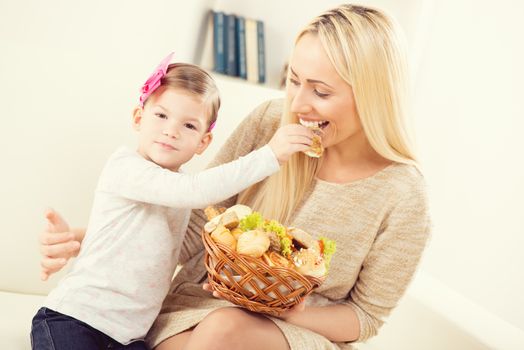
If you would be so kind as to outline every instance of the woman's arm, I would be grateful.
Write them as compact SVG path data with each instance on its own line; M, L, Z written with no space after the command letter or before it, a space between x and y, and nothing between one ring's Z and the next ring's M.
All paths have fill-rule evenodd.
M427 199L422 183L406 191L404 198L399 199L397 203L385 217L373 244L364 261L356 283L350 291L346 304L352 307L358 318L360 325L360 334L357 341L363 341L377 334L385 319L398 304L399 300L404 294L415 273L430 233L430 224Z
M76 228L70 229L69 226L59 213L49 208L45 214L48 224L47 228L41 233L39 238L40 244L40 250L42 255L41 264L41 279L44 281L48 279L50 275L62 269L67 263L69 259L78 255L81 243L85 235L85 228Z
M349 342L358 339L360 332L360 326L358 317L353 308L347 305L337 304L339 305L333 305L320 307L308 306L302 309L293 309L282 314L280 318L290 323L310 330L321 335L334 342Z

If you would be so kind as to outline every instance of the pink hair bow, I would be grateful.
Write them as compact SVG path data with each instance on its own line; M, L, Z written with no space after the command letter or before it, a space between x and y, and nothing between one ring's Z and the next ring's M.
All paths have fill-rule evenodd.
M166 58L163 59L159 65L147 80L141 88L140 105L142 108L146 99L160 86L162 77L164 77L167 71L167 69L175 52L171 52Z

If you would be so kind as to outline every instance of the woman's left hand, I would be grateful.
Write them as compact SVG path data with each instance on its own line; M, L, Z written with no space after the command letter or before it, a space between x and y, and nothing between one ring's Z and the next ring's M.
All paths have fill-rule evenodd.
M281 319L286 320L295 315L304 311L306 306L305 303L306 299L304 299L304 300L290 309L281 313L280 315L276 316L276 317ZM218 292L214 291L209 283L204 283L203 285L203 289L207 291L212 292L213 296L216 298L222 299L219 294Z
M216 298L221 298L218 292L214 291L209 283L204 283L203 285L203 289L207 291L212 292L213 296Z

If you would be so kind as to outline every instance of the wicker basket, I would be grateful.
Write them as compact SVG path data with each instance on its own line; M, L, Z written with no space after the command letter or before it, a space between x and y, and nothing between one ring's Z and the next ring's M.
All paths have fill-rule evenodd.
M223 298L235 304L252 311L276 316L299 303L316 288L321 285L323 279L303 275L290 268L278 267L270 267L263 260L240 254L224 245L213 241L208 233L202 232L203 243L206 249L205 263L208 274L208 280L213 289Z

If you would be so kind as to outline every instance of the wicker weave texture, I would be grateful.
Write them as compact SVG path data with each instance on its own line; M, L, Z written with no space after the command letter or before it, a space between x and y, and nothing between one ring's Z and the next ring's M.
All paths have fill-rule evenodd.
M290 268L278 267L270 267L262 259L240 254L224 245L213 241L208 233L202 231L202 237L206 252L205 263L208 274L208 280L214 291L218 292L221 297L237 305L252 311L276 316L298 304L324 281L321 279L309 276L305 276Z

